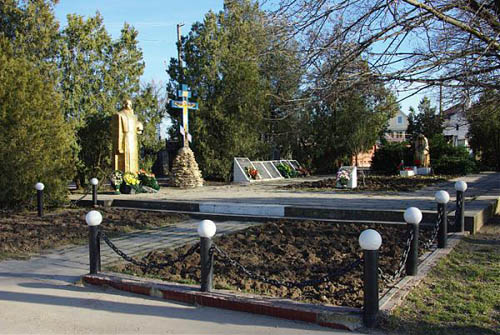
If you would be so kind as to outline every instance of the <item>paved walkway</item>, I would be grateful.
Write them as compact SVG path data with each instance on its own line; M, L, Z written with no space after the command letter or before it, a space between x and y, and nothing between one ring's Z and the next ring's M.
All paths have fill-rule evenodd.
M104 290L94 287L83 286L77 283L81 275L88 273L88 248L84 246L75 246L52 251L27 261L8 261L0 262L0 334L7 334L259 334L356 334L351 332L337 332L315 325L232 311L174 303L163 300L130 294L110 289ZM158 248L178 246L187 242L197 240L196 227L198 221L189 220L175 226L137 233L113 239L113 242L129 255L136 255ZM257 223L225 221L217 223L218 234L241 229ZM118 258L104 243L102 247L103 263L114 262Z
M437 190L446 190L450 195L450 204L455 201L455 193L454 184L456 180L464 180L469 184L465 195L468 202L481 196L494 193L498 199L500 195L500 173L482 173L458 178L413 192L350 192L340 191L324 192L302 191L282 188L286 184L322 179L317 177L302 178L293 180L283 180L240 185L235 184L220 186L207 186L195 189L181 189L170 187L164 187L156 194L119 195L103 194L98 195L100 200L112 199L141 200L168 200L173 201L231 203L258 204L271 204L305 206L345 209L405 209L412 206L425 210L435 210L436 206L434 195ZM72 199L79 199L78 195L73 195ZM476 202L476 206L481 206L485 204ZM84 199L91 200L90 195Z

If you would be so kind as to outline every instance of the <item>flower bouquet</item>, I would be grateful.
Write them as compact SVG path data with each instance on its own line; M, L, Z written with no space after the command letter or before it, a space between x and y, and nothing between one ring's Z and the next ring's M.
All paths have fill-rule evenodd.
M123 182L123 172L119 170L116 170L112 172L109 178L110 180L110 182L115 191L114 194L120 194L120 187Z
M259 171L254 168L250 167L246 167L245 169L246 173L250 179L256 180L259 179Z
M347 185L350 179L350 173L346 170L339 170L337 173L336 177L336 181L337 187L340 187L345 188Z
M123 174L123 181L120 187L120 189L121 193L128 194L132 194L137 193L135 192L139 190L140 181L137 175L137 174L131 172L127 172Z
M141 169L139 172L138 177L141 186L144 186L149 187L157 191L161 188L160 187L154 174L146 171L147 170Z

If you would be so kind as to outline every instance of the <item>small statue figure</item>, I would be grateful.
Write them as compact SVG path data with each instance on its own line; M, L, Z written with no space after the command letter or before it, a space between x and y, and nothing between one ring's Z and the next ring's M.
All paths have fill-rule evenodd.
M130 172L137 173L139 169L138 156L139 153L138 146L137 134L142 134L143 126L138 120L132 109L132 102L128 99L123 102L123 109L113 115L111 125L112 130L113 150L112 162L114 170L119 170L123 172Z
M415 164L420 166L421 167L429 167L430 165L430 154L428 141L426 137L422 134L418 134L415 144Z

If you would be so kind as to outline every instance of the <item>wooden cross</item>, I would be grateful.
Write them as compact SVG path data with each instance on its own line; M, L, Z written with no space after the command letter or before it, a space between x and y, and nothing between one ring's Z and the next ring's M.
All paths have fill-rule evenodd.
M188 99L191 98L191 93L190 88L186 85L182 83L181 90L178 90L177 97L182 100L177 101L173 100L169 101L172 108L182 108L182 119L183 123L180 131L183 136L184 140L184 146L189 146L188 142L192 142L192 138L189 133L188 122L188 110L198 110L198 103L189 102Z

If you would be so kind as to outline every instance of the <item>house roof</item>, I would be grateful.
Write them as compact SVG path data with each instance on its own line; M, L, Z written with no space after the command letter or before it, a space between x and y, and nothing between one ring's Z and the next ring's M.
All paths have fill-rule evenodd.
M464 111L464 104L462 103L458 104L457 104L443 111L443 116L447 119L448 119L452 116L458 113L463 113Z

